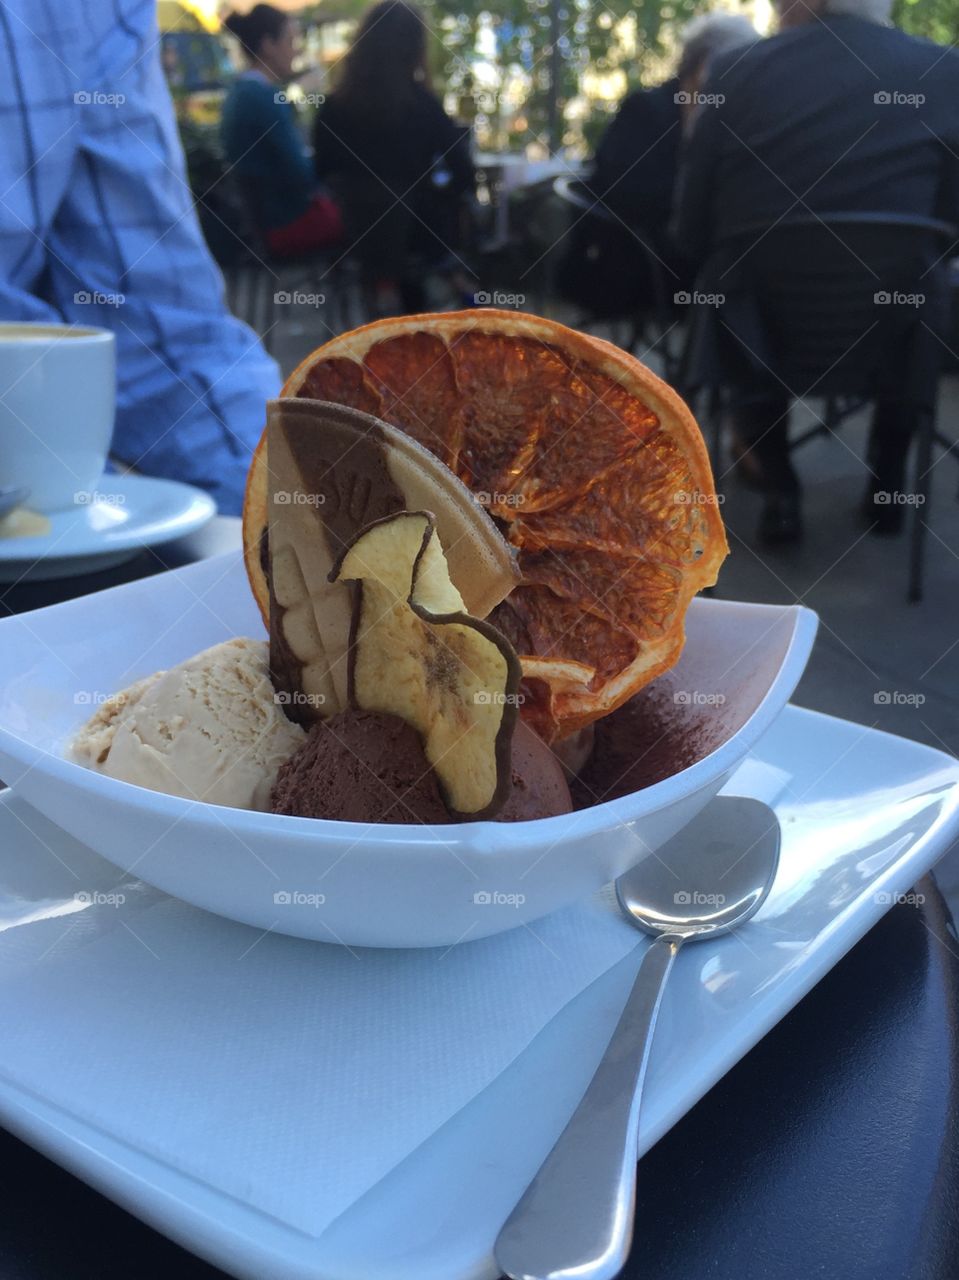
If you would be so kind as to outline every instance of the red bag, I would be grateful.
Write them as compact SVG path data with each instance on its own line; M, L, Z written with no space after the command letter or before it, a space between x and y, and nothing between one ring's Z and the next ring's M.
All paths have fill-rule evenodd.
M270 251L278 257L300 256L331 247L343 239L343 223L340 209L333 199L325 195L318 195L313 197L307 210L298 218L285 226L269 230L265 235Z

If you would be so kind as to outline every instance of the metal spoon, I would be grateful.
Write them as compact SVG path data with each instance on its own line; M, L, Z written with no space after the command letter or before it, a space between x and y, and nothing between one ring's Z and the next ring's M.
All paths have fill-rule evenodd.
M716 936L740 926L756 912L768 894L778 867L780 835L776 814L763 802L741 797L717 797L668 844L615 882L619 904L633 923L656 939L646 952L625 1007L600 1064L569 1123L500 1232L495 1245L496 1263L511 1280L611 1280L625 1265L633 1234L638 1132L642 1090L653 1033L667 977L682 943Z
M0 488L0 518L4 517L11 511L25 502L29 495L29 490L25 488L11 488Z

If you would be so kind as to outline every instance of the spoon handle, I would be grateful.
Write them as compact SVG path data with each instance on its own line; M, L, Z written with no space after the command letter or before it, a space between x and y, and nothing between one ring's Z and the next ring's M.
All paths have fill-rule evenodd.
M556 1280L560 1277L574 1277L578 1280L611 1280L624 1266L632 1238L636 1180L638 1128L642 1090L652 1038L665 984L682 938L665 934L652 943L645 954L625 1006L602 1059L573 1116L501 1230L494 1246L497 1264L512 1280Z

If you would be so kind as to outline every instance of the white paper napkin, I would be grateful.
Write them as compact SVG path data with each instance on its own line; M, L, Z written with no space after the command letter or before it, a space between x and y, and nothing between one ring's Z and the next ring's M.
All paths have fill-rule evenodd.
M444 950L357 951L269 934L221 919L145 888L130 885L123 905L104 903L75 912L57 910L55 894L38 914L35 904L0 932L0 1074L74 1111L77 1094L84 1098L83 1118L176 1168L315 1236L496 1078L567 1003L643 941L619 915L610 892L506 934ZM779 771L750 764L749 793L771 801L784 783ZM77 884L63 873L71 897Z

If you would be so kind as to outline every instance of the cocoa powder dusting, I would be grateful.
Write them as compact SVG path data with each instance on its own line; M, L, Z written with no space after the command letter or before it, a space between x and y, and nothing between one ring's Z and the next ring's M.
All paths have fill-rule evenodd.
M592 756L570 787L574 808L581 809L626 795L652 785L690 766L708 754L728 735L714 709L677 704L670 689L657 689L652 685L595 725L595 742Z

